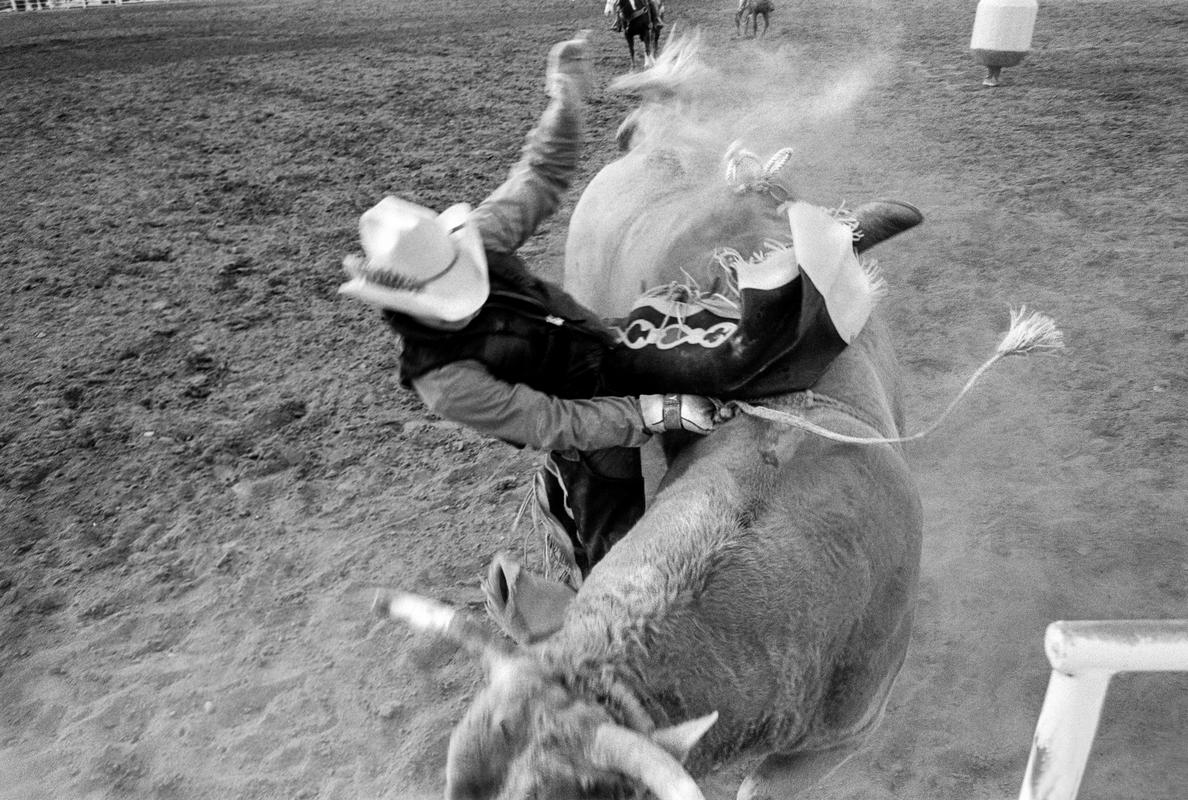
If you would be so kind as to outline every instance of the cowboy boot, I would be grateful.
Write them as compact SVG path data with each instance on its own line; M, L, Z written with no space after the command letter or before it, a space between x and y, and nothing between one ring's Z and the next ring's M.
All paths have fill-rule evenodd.
M917 207L902 201L882 199L862 204L853 210L852 214L858 221L857 231L860 235L855 242L855 250L859 253L864 252L872 247L920 224L924 219L922 213Z

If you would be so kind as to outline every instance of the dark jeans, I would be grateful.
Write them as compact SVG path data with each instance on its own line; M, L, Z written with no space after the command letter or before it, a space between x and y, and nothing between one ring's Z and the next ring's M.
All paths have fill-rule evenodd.
M619 447L585 452L554 452L549 455L549 463L543 469L550 513L560 521L569 533L577 566L583 577L635 523L642 516L645 506L645 491L639 449Z

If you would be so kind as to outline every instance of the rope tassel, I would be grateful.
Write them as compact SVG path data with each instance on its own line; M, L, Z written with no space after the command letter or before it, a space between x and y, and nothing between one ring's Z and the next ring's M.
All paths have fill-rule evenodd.
M1035 352L1051 353L1064 348L1063 334L1050 317L1034 312L1028 313L1026 306L1022 306L1017 310L1011 309L1011 324L992 356L979 367L937 419L922 431L904 437L858 437L836 432L815 424L800 416L735 400L730 404L743 413L771 421L788 424L834 441L853 444L877 444L910 442L923 438L935 430L949 415L985 372L999 360L1008 356L1025 356Z
M997 356L1027 355L1034 351L1062 349L1064 347L1063 334L1057 327L1053 319L1045 315L1035 312L1028 313L1026 305L1010 310L1011 318L1010 328L997 348Z

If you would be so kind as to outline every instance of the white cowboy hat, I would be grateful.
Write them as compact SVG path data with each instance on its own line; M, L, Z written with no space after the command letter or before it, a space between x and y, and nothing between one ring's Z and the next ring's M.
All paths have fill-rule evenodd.
M488 297L489 287L486 258L480 234L470 219L471 207L466 204L454 205L438 215L427 208L389 195L360 217L360 239L366 257L348 256L342 265L351 279L339 288L339 292L376 306L417 317L452 322L464 319L478 310Z

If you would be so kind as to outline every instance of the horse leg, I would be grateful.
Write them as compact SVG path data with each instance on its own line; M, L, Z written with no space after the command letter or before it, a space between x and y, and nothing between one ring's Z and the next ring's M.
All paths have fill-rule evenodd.
M626 33L625 36L629 50L631 69L633 72L635 69L635 57L634 40L630 32L625 28Z
M766 12L763 14L764 26L762 37L763 35L764 39L769 26L769 16ZM757 21L756 26L757 28Z
M655 58L659 56L659 43L663 28L662 11L662 3L657 0L647 0L649 11L649 18L651 23L647 31L651 48L651 55L654 63Z

